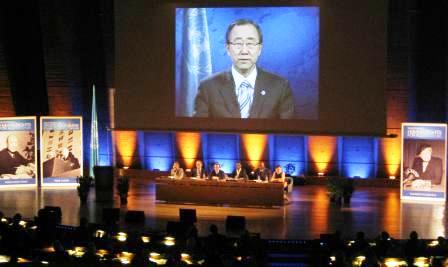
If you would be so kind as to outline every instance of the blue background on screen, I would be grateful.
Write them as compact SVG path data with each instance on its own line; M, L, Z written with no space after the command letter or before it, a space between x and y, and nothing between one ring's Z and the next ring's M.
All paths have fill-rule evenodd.
M231 66L231 61L226 52L225 45L225 35L228 25L237 19L244 18L250 19L259 24L263 33L263 49L257 65L267 71L275 73L285 78L289 81L293 91L296 114L295 118L313 120L318 119L319 81L319 7L267 7L245 8L229 8L205 8L210 47L209 55L211 59L212 73L229 70ZM184 25L186 20L185 15L187 8L177 8L176 14L176 116L192 116L185 111L191 108L191 104L194 100L196 88L185 93L186 75L181 73L184 69L185 59L188 52L183 43L184 37L188 30Z

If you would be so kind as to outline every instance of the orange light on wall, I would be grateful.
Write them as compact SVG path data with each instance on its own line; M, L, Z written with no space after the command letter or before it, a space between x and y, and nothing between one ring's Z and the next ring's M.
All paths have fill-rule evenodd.
M249 163L254 166L257 166L259 161L262 159L264 152L265 151L268 139L268 136L264 134L242 134L241 136L242 144L248 158Z
M328 166L336 152L337 146L337 137L323 136L309 136L308 141L308 145L310 156L316 168L318 173L328 173Z
M382 153L382 157L384 160L385 165L388 176L394 176L398 177L401 159L401 141L400 130L394 130L396 131L389 130L387 134L397 134L397 138L382 138L380 142L381 149Z
M133 159L135 155L137 140L137 132L135 131L115 131L115 136L117 152L118 156L122 161L124 166L131 166Z
M176 135L176 140L177 146L186 166L184 167L188 168L192 168L197 157L199 152L201 138L200 133L186 132L177 132Z

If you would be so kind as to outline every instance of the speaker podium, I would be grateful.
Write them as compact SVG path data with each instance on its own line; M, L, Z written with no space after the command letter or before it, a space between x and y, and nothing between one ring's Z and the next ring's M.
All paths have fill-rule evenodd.
M113 201L113 197L114 175L114 170L112 166L94 166L94 172L95 180L94 178L95 183L96 201L102 202L103 201Z

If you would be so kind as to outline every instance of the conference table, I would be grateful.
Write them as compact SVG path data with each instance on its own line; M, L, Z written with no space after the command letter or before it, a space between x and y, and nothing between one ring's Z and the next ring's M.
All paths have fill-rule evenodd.
M179 203L222 204L264 206L279 206L283 205L283 184L273 182L269 183L250 180L236 180L232 179L220 180L189 178L176 179L165 176L156 178L156 200L161 201Z

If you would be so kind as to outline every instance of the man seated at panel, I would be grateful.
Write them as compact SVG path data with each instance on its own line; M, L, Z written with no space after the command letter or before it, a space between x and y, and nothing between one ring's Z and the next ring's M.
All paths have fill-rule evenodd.
M236 166L235 170L232 173L232 177L236 179L242 179L247 180L248 178L247 172L246 171L242 166L241 162L236 162Z
M222 180L226 179L227 175L226 176L225 172L220 169L220 164L218 163L214 163L213 169L210 173L208 177L209 179L218 180Z
M271 172L269 168L266 167L264 161L262 161L261 160L260 165L254 172L255 178L262 181L268 182L271 176Z
M179 163L178 161L174 161L170 174L170 176L174 177L176 179L182 179L184 176L184 172L183 168L181 168Z
M195 168L192 169L192 173L191 174L192 178L196 178L200 179L207 178L207 173L203 165L203 162L200 160L196 160L195 164Z

